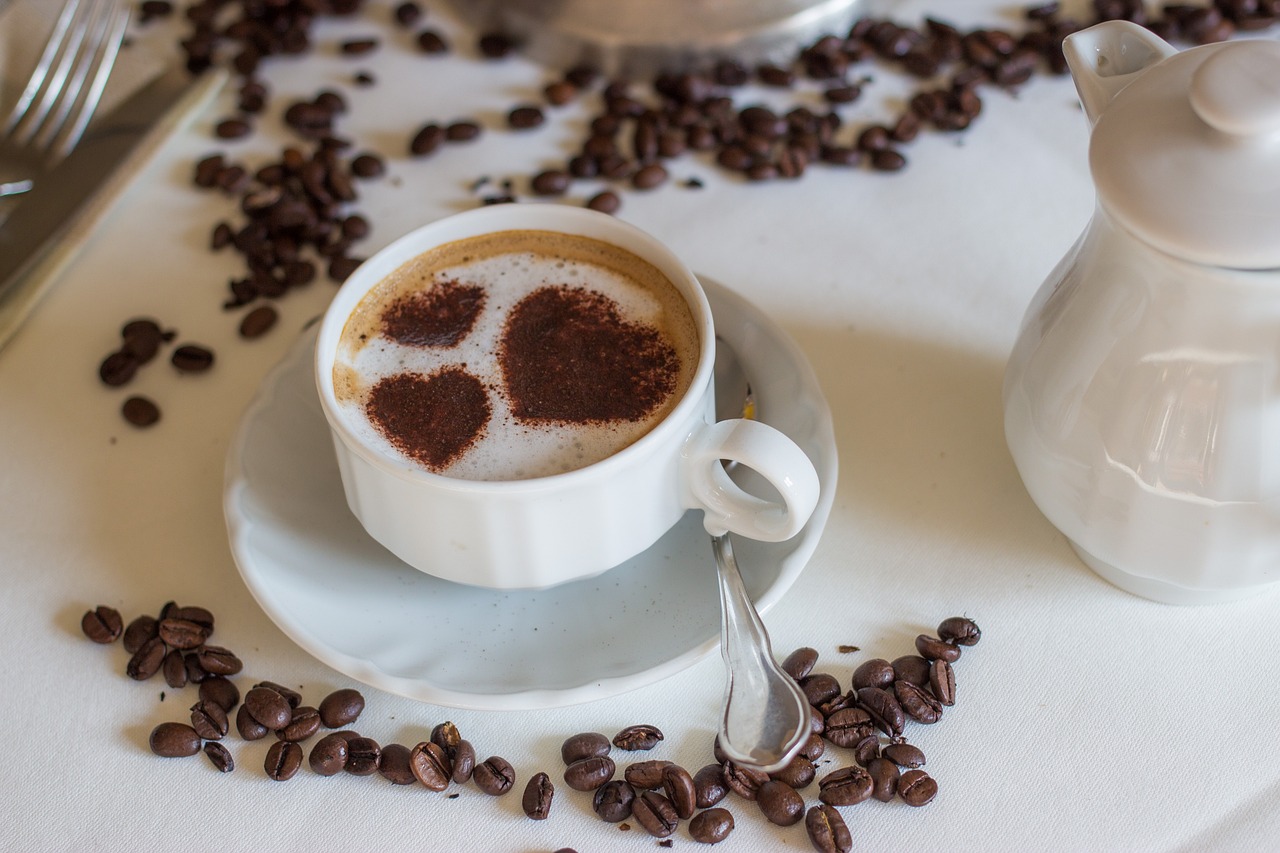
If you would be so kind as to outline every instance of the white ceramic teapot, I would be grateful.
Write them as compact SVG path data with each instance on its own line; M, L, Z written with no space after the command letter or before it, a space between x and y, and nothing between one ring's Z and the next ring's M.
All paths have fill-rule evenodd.
M1178 51L1137 25L1117 21L1101 24L1069 37L1064 48L1092 130L1089 161L1097 192L1097 208L1086 230L1035 295L1010 358L1004 385L1005 431L1012 457L1033 500L1091 568L1117 586L1146 597L1176 603L1217 602L1261 591L1280 581L1280 41L1245 40Z

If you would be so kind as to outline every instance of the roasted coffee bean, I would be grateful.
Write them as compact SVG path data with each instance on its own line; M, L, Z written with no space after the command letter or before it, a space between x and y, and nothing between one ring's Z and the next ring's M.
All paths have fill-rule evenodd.
M904 681L896 683L894 691L899 703L906 715L921 723L928 724L936 723L941 717L943 708L941 702L925 689Z
M123 646L125 651L130 654L136 653L148 640L158 636L158 620L148 614L134 618L123 631Z
M516 47L516 43L510 36L500 33L484 33L478 38L477 46L482 56L489 59L499 59L507 57Z
M873 780L872 797L882 802L890 802L896 794L900 771L897 764L887 758L875 758L865 767Z
M140 681L149 679L160 670L167 652L164 642L158 635L145 642L132 656L126 666L126 673L130 678Z
M161 757L184 757L193 755L200 751L201 739L195 729L183 723L165 722L154 727L149 737L149 745L152 752Z
M535 820L545 820L549 815L555 789L546 772L539 772L530 778L524 790L522 797L522 809L529 818Z
M974 646L980 641L981 631L976 623L965 617L951 617L946 619L938 626L937 635L942 641L964 646Z
M877 658L866 661L854 670L852 677L852 686L855 691L863 687L875 687L884 688L890 685L895 681L893 664L886 660Z
M956 687L954 671L950 664L942 660L936 660L930 665L929 685L933 695L942 706L954 706L956 697Z
M900 704L892 695L880 688L868 687L857 691L859 705L867 711L875 725L883 732L892 737L901 736L905 723L905 714Z
M286 781L292 778L297 773L301 766L303 758L303 750L297 743L277 741L268 749L264 762L264 768L267 776L274 781Z
M866 767L880 755L880 746L879 737L875 734L869 734L861 739L851 747L855 761L862 767Z
M482 132L482 127L476 122L468 120L460 120L448 124L445 129L445 140L451 142L470 142L478 138Z
M240 698L239 691L231 680L223 676L212 676L199 683L198 695L201 700L215 703L222 707L224 711L229 713L239 704Z
M191 726L204 740L220 740L226 735L229 729L229 724L225 710L216 702L201 700L191 707Z
M724 782L722 765L718 764L710 764L703 767L693 775L695 789L696 807L704 809L716 805L728 794L728 788Z
M271 305L264 305L250 311L242 318L238 331L241 337L248 339L254 339L260 337L272 328L278 320L278 313Z
M392 783L398 785L410 785L416 782L411 765L411 750L406 746L398 743L386 744L381 750L377 765L379 774Z
M922 657L915 655L906 655L893 660L894 681L905 681L920 686L925 686L929 681L930 662Z
M614 191L605 190L591 197L586 204L587 208L611 215L616 213L621 206L621 199Z
M578 760L567 766L563 774L565 782L572 788L579 791L593 791L612 779L616 770L615 764L612 759L607 756L593 756Z
M823 735L826 739L837 746L848 748L853 746L861 740L874 732L875 725L869 712L860 707L849 707L834 712L826 718L826 723Z
M816 776L816 768L812 761L802 755L797 755L781 769L770 774L770 778L784 783L797 790L804 789L813 782Z
M171 648L186 650L194 649L202 645L209 636L209 632L205 626L185 619L175 618L167 618L160 621L158 628L160 638Z
M247 705L240 705L236 715L236 728L242 739L252 741L264 738L270 731L267 727L258 722L249 712Z
M153 359L165 339L165 335L157 322L146 318L140 318L126 322L121 331L123 342L122 351L126 352L133 356L139 364L144 364Z
M417 45L422 52L434 55L447 53L449 49L448 44L442 34L435 30L431 29L427 29L420 32L416 38Z
M243 707L251 717L268 730L273 732L285 728L292 720L292 708L287 698L271 688L259 686L253 688L245 695Z
M87 611L81 619L81 628L86 637L96 643L103 644L112 643L121 636L124 630L122 617L117 610L105 605L99 605L93 610Z
M478 788L485 793L495 796L500 796L509 792L515 784L515 772L510 763L498 756L492 756L476 766L473 772L473 780Z
M824 736L816 733L811 733L802 746L798 754L802 755L810 760L815 762L825 753L826 743Z
M669 176L667 170L660 163L651 163L642 167L632 175L632 185L635 189L642 190L652 189L666 182Z
M817 707L819 711L825 718L829 717L837 711L850 707L855 704L855 697L851 690L849 693L842 693L822 703Z
M629 751L641 751L651 749L664 739L663 733L656 726L644 724L629 726L617 733L612 740L613 746Z
M307 740L317 733L321 726L321 718L316 708L301 705L292 709L290 722L284 727L276 731L276 736L281 740L301 743Z
M608 737L603 734L595 732L583 732L571 736L562 743L561 750L562 760L568 765L585 758L601 756L607 756L611 748L611 743Z
M365 706L365 699L359 691L351 688L343 688L335 691L326 696L319 705L319 713L324 725L330 728L340 728L351 724L357 721Z
M715 844L725 840L734 828L734 820L732 814L724 808L710 808L699 813L691 820L688 828L690 835L695 841L705 844Z
M852 839L846 823L838 811L830 805L822 804L811 807L805 817L806 831L813 847L819 853L849 853L852 849Z
M224 773L233 771L235 766L233 757L227 748L219 742L213 741L204 744L204 751L209 760L218 771Z
M531 189L536 195L545 196L556 196L564 194L569 187L571 179L569 173L562 170L547 170L537 174L531 181Z
M917 747L912 744L904 742L897 742L886 746L882 751L882 756L900 767L915 769L924 766L926 762L923 752Z
M818 673L809 675L799 680L801 688L811 705L818 706L840 695L842 691L839 681L835 676L825 673Z
M451 778L456 783L463 784L471 779L476 763L476 756L473 745L467 740L462 739L450 754L453 766Z
M104 384L114 387L122 386L132 379L140 365L136 357L126 351L119 351L109 354L99 366L99 377Z
M697 792L693 778L686 769L677 765L672 765L664 768L662 776L662 792L672 804L678 816L682 819L688 819L693 815L696 809Z
M650 760L629 764L624 771L624 778L638 790L656 789L662 785L662 772L674 763L666 760Z
M771 779L761 785L757 792L756 801L766 819L777 826L791 826L803 819L805 812L804 800L793 788L782 782Z
M917 636L915 643L916 648L920 655L928 661L943 660L949 663L953 663L960 658L961 651L960 647L933 637L924 634Z
M633 819L650 835L657 838L665 838L673 833L679 825L679 818L672 803L664 796L654 791L643 791L632 804Z
M925 805L930 802L936 797L938 790L937 782L924 771L919 769L911 769L902 773L897 786L898 794L905 803L917 807Z
M859 766L849 766L836 770L819 780L819 798L823 803L834 806L844 806L855 805L868 799L872 794L873 781L868 771Z
M445 721L434 726L428 739L438 745L448 754L456 750L463 739L457 726L451 721Z
M755 768L737 764L732 761L726 761L722 766L722 776L727 787L735 793L747 800L754 800L761 785L770 780L767 774Z
M448 787L452 776L452 765L443 747L427 740L416 745L410 753L410 767L413 774L424 786L433 791L443 791Z
M615 779L603 785L597 789L593 797L593 809L600 819L612 823L618 823L632 816L632 806L636 797L636 790L632 785L624 780Z
M239 118L227 118L217 122L215 126L215 134L218 138L230 140L243 138L252 132L252 125L246 120Z
M813 734L822 734L825 730L826 721L821 709L810 706L809 710L810 720L810 732Z
M333 776L345 769L349 754L347 738L340 733L333 733L322 738L313 746L308 757L308 763L312 770L322 776Z
M530 129L538 127L544 123L545 117L541 109L533 105L525 105L514 108L508 113L507 120L509 126L514 129Z
M436 124L431 123L424 126L412 137L409 147L410 154L414 156L425 156L435 152L445 140L445 129Z
M294 708L301 704L301 694L295 690L272 681L261 681L253 685L254 688L265 688L275 692L285 699L290 708Z
M375 51L379 45L379 41L375 38L363 38L359 39L352 39L344 41L340 44L340 50L344 55L355 56L364 55Z
M227 649L219 646L205 645L197 650L196 655L201 667L211 675L229 676L239 673L243 667L242 661L233 653Z
M161 415L158 405L149 398L139 395L132 395L123 402L121 408L122 417L133 426L141 428L150 427L159 421Z
M892 172L899 171L907 165L906 158L897 150L890 148L884 148L870 152L870 164L874 170L882 172Z
M193 344L186 344L176 348L171 357L171 362L180 372L191 373L203 372L211 368L215 360L213 352L208 348Z
M348 738L348 759L345 769L347 773L358 776L368 776L378 771L381 753L381 749L377 741L372 738L363 736Z

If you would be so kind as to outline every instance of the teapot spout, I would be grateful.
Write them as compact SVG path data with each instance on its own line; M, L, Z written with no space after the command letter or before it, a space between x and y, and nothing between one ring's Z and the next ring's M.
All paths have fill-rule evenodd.
M1064 40L1063 49L1078 92L1091 126L1096 123L1111 101L1125 86L1151 66L1176 53L1177 49L1139 25L1126 21L1114 20L1101 23L1070 35Z

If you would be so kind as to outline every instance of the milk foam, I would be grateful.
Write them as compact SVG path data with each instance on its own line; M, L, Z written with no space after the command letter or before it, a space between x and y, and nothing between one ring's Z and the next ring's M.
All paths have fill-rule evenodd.
M364 414L369 391L381 378L410 371L427 377L447 367L462 366L488 388L492 414L482 437L446 468L435 473L470 480L518 480L561 473L600 461L639 439L660 422L686 393L697 366L699 347L697 328L684 298L658 269L628 252L598 241L546 232L519 231L464 240L421 255L376 286L361 301L344 327L334 368L334 383L340 409L353 433L381 452L415 466L389 442ZM641 421L600 424L527 423L513 416L496 354L509 312L524 297L545 286L568 286L592 290L612 298L624 320L659 328L680 357L681 369L674 394ZM486 302L469 335L458 345L448 348L408 347L379 334L381 313L399 297L453 280L486 289Z

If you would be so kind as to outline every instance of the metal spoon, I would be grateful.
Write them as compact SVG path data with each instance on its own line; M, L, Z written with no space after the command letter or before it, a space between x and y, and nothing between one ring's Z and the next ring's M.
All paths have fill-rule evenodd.
M719 738L722 751L736 763L752 766L771 773L785 766L793 758L807 738L810 728L809 702L794 679L781 670L774 658L769 636L745 588L728 534L711 537L717 565L722 609L721 637L722 655L726 665L726 689ZM755 418L755 401L738 356L727 342L718 336L715 363L717 418Z

